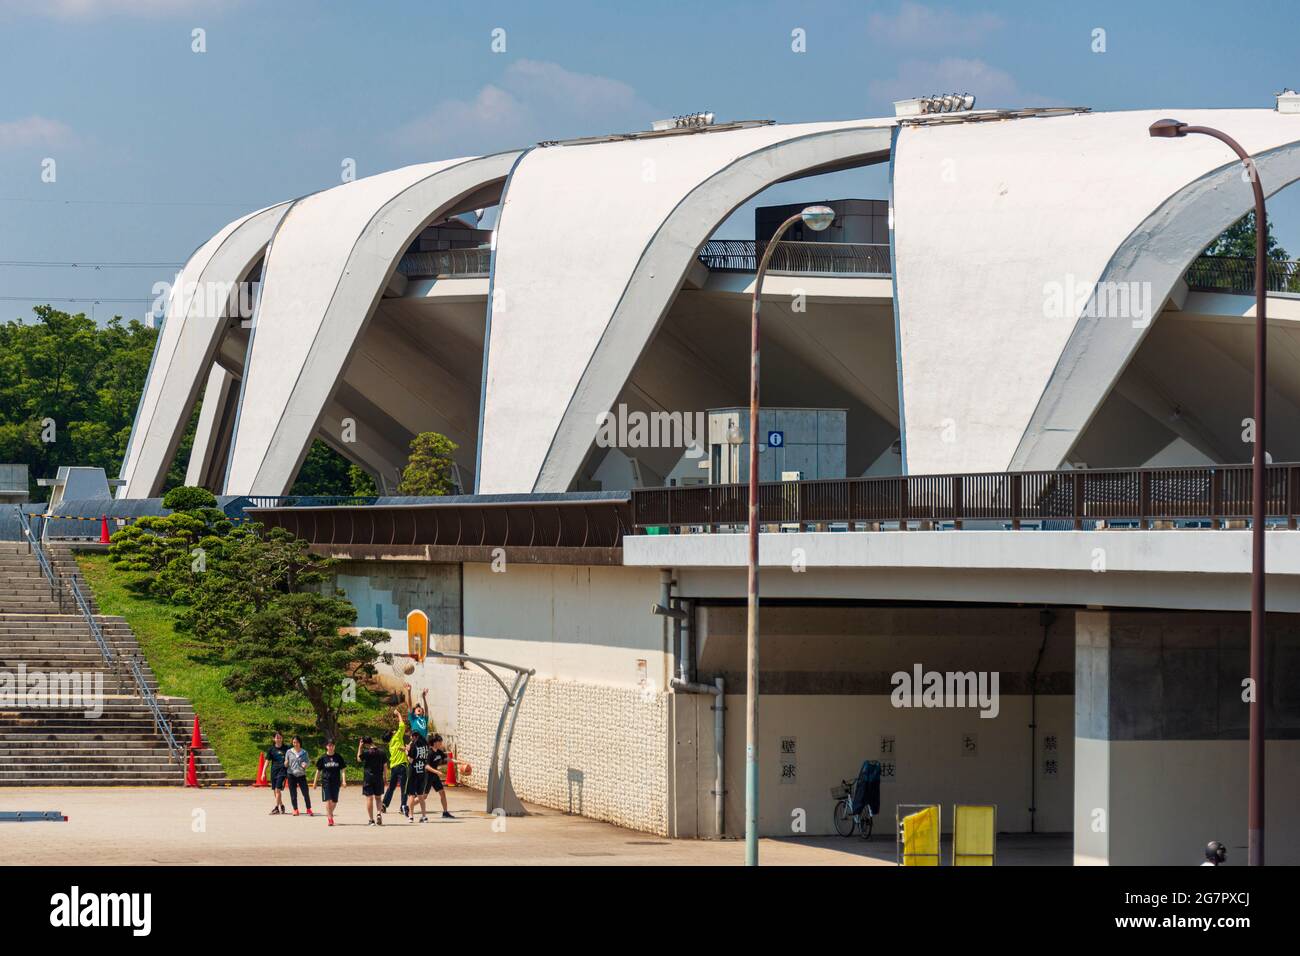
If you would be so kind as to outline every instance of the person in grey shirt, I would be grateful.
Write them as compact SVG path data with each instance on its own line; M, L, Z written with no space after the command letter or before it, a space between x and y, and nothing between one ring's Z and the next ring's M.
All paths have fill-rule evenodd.
M289 794L293 809L292 815L299 815L297 794L300 787L305 803L305 808L307 816L313 816L306 773L310 763L310 757L307 751L303 748L301 738L295 735L292 739L292 745L285 755L285 769L287 774Z

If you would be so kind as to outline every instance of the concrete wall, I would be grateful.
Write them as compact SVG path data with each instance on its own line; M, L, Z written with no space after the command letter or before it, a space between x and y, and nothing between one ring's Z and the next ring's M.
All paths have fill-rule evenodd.
M557 678L597 685L663 691L670 675L665 618L652 615L650 609L660 596L658 570L587 566L543 566L512 563L501 573L484 564L464 565L465 653L536 669L538 678Z
M1205 843L1214 838L1229 846L1229 863L1245 862L1248 706L1242 699L1242 680L1248 675L1247 614L1080 612L1077 616L1076 651L1078 682L1076 695L1075 856L1076 864L1183 865L1198 862ZM1268 863L1300 864L1300 814L1296 814L1294 796L1300 783L1300 699L1295 691L1300 663L1300 624L1289 616L1271 615L1268 621L1269 648L1266 666L1266 827Z
M1059 615L1049 630L1045 646L1037 610L960 608L764 607L762 614L760 741L760 831L766 835L791 835L798 819L810 834L833 833L831 787L855 775L863 760L876 759L885 764L881 812L891 828L896 803L941 803L947 830L953 802L997 804L1000 832L1028 832L1032 766L1037 779L1037 832L1065 832L1071 828L1073 795L1073 625L1069 614ZM899 708L891 699L893 672L911 671L918 662L927 671L997 671L999 676L998 714L985 718L974 708ZM724 675L729 689L744 689L744 609L737 607L700 608L699 680ZM711 727L697 703L698 759L679 759L676 798L703 835L711 831ZM745 695L728 693L726 747L726 831L734 837L743 831L745 732ZM1037 755L1031 759L1029 683L1040 645L1044 650L1038 678ZM794 739L794 774L783 773L783 740ZM691 764L698 768L695 794L683 794ZM964 745L973 736L973 753Z
M665 619L649 613L660 592L657 570L605 567L514 565L496 573L486 564L464 564L465 653L535 669L521 708L512 747L511 776L522 800L660 835L668 834L668 695L663 693L669 674ZM495 681L473 668L460 670L455 740L458 754L474 766L468 785L485 788L493 741L505 696Z
M831 788L844 779L853 779L865 758L894 764L894 775L882 779L881 821L876 832L890 833L897 803L941 803L944 829L950 831L953 803L996 804L999 832L1028 832L1030 772L1029 701L1024 695L1005 695L998 719L980 719L976 711L952 709L897 709L884 695L832 695L820 696L764 695L760 712L760 833L770 836L792 836L798 813L809 834L833 834ZM1071 826L1073 795L1072 697L1046 694L1038 699L1037 832L1068 832ZM730 836L743 836L745 733L745 697L728 693L726 830ZM782 739L795 738L794 780L782 777ZM1055 774L1045 773L1042 738L1054 737L1057 742ZM975 754L963 754L963 739L975 737ZM882 753L882 738L893 738L892 752Z
M459 664L433 659L418 662L407 657L397 657L390 663L379 662L376 666L378 683L389 692L401 694L409 684L412 696L416 701L427 695L430 719L434 730L445 735L454 734L457 723L458 674ZM387 629L390 639L379 647L382 653L406 654L408 646L407 630Z
M654 834L668 835L668 694L630 688L542 678L531 681L519 714L511 754L510 774L517 793L524 801ZM486 786L493 741L505 696L497 684L489 677L471 668L459 671L458 720L455 747L459 760L468 760L474 772L464 781L477 789Z
M336 585L358 609L357 627L398 629L405 633L406 615L413 610L422 610L429 616L432 647L437 650L457 652L461 650L461 567L456 564L344 561L334 567Z

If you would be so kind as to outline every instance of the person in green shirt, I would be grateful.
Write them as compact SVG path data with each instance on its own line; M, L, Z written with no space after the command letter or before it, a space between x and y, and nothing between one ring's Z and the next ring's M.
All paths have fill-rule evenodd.
M409 766L404 732L405 718L401 711L394 707L394 713L397 718L397 726L388 740L389 754L389 777L386 791L382 803L383 812L387 812L392 797L396 789L400 787L400 809L403 816L409 816L407 778Z

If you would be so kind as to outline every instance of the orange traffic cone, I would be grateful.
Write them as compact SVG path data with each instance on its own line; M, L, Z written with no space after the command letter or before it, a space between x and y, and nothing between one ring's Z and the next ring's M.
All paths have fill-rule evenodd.
M197 775L196 759L195 754L202 748L202 739L200 731L199 720L196 714L194 722L188 756L186 776L186 787L199 787ZM105 535L107 527L105 518Z
M101 530L100 543L107 544L110 542L110 537L107 516L103 515L101 519Z
M457 777L456 764L454 752L449 752L449 756L445 784L448 786L457 786Z
M267 787L269 784L266 778L266 756L264 752L259 754L259 762L256 780L253 787Z

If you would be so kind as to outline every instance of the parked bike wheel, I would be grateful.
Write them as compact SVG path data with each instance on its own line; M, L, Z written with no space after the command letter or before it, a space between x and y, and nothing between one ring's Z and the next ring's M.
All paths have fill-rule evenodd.
M872 831L874 818L864 810L864 814L858 818L859 836L864 840L870 838Z
M850 808L847 800L841 799L835 806L833 814L833 821L836 832L843 837L848 837L853 834L856 822L850 812Z

